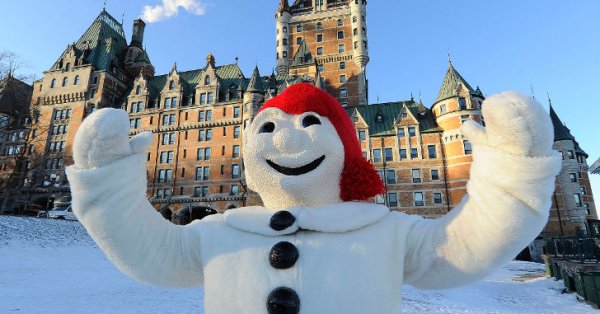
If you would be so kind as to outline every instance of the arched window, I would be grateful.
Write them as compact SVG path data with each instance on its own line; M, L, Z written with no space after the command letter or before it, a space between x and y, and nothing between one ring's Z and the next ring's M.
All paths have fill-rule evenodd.
M175 86L174 82L172 79L169 83L169 90L173 90Z
M355 16L352 17L352 22L355 23L357 22L357 17Z
M283 33L287 33L288 31L287 26L284 26L283 29Z
M68 83L68 77L64 77L62 82L62 86L65 87Z
M316 29L318 30L322 30L323 28L323 24L320 22L319 21L316 25Z
M56 83L56 79L52 79L50 86L50 88L54 88Z
M71 67L70 63L67 63L65 67L66 72L67 71L70 71Z
M142 88L141 87L139 84L136 88L136 95L140 95L141 93Z
M296 31L298 32L302 32L302 25L301 24L296 26Z
M338 19L337 24L339 26L343 26L343 20L342 19Z
M211 80L209 75L206 75L204 80L204 84L206 85L210 85Z
M79 75L76 75L74 79L74 85L78 85L80 78L79 80Z

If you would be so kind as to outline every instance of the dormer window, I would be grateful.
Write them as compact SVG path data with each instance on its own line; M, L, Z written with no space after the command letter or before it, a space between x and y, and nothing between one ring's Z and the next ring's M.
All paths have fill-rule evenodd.
M408 115L406 111L404 111L403 113L402 111L401 119L407 119L408 117Z
M139 84L136 88L136 92L135 93L136 95L140 95L142 90L141 86Z
M204 80L204 84L206 85L210 85L211 81L210 76L208 75L206 75Z
M66 72L67 71L70 71L71 67L70 63L67 63L65 67Z
M169 90L173 90L175 86L175 84L173 80L172 79L169 83Z
M383 114L379 113L376 115L376 119L375 119L377 123L382 123L383 121Z

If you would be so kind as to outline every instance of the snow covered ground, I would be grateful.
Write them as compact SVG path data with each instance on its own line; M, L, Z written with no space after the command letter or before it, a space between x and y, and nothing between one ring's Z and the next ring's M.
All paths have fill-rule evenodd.
M199 313L203 313L203 292L202 288L190 289L163 289L150 287L132 280L119 272L95 245L78 222L31 218L0 216L0 313ZM567 314L599 313L590 306L577 301L575 295L562 293L563 283L544 276L544 265L522 262L513 262L484 281L463 288L441 291L423 291L406 286L404 296L404 313L553 313Z

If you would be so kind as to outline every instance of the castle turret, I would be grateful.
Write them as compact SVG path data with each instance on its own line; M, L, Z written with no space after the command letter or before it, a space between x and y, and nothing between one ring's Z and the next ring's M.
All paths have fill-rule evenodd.
M278 74L287 74L289 70L289 39L290 25L289 25L291 17L290 11L289 4L287 0L280 0L279 8L278 8L276 16L276 45L277 51L276 58L277 56L276 70Z
M358 78L359 90L365 91L359 95L359 105L367 105L368 101L367 97L368 93L367 89L368 87L366 73L366 67L369 61L366 18L366 0L356 0L351 2L350 0L352 25L353 53L353 61L357 66L359 71L358 74Z
M481 113L481 105L484 99L483 93L478 89L473 89L454 67L451 61L449 61L448 68L441 87L438 96L431 109L438 125L443 131L442 138L445 155L448 159L447 166L448 181L453 182L452 190L449 196L449 201L453 207L457 205L466 193L466 183L469 177L469 170L472 160L471 153L472 151L470 142L464 137L460 129L464 121L471 120L483 124Z
M139 18L133 21L133 29L131 41L124 59L127 72L128 72L131 78L136 78L141 70L144 76L150 76L154 75L154 68L146 51L143 46L143 39L145 28L145 22Z

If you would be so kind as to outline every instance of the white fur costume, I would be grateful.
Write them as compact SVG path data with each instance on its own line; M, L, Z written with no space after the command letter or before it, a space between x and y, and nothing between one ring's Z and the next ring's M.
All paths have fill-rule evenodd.
M300 128L294 117L269 109L259 114L245 135L244 153L248 183L259 192L266 206L235 209L200 220L183 227L166 222L146 200L145 149L151 138L145 133L127 142L128 120L125 112L114 110L101 110L89 116L78 131L74 146L75 165L67 169L73 196L73 208L78 218L105 253L122 271L139 280L158 286L183 287L205 285L205 313L267 313L266 303L270 291L281 286L292 288L300 299L300 313L400 313L402 283L433 289L457 286L480 279L511 259L537 235L546 223L555 176L560 168L560 158L552 149L552 127L546 112L532 100L510 92L488 98L482 108L487 126L485 130L474 123L466 123L462 130L473 144L473 159L467 197L446 216L431 221L391 211L384 206L357 202L344 202L321 191L340 191L334 177L315 176L314 180L333 180L329 185L309 185L275 179L264 166L264 158L279 158L274 152L292 152L274 161L291 166L298 166L315 158L332 143L318 144L319 132ZM279 241L289 241L297 247L300 256L294 266L286 269L274 269L269 263L269 251ZM297 220L289 227L278 232L269 227L271 216L282 208L288 210ZM277 116L283 121L270 137L255 132L264 118ZM340 172L334 165L324 167L320 171ZM303 142L290 146L281 144L287 139ZM319 117L323 123L317 127L328 129L327 118ZM311 202L310 193L324 196ZM280 193L295 193L306 196L301 198ZM302 160L295 165L294 156Z

